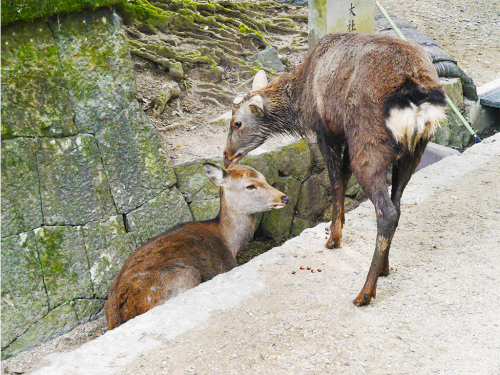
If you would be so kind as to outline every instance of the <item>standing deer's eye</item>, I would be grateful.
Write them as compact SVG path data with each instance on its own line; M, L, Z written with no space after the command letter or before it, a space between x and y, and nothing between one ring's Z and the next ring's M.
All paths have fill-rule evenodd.
M241 121L238 121L234 123L234 125L238 130L242 125Z
M257 188L253 185L250 185L246 187L247 188L245 189L252 190Z

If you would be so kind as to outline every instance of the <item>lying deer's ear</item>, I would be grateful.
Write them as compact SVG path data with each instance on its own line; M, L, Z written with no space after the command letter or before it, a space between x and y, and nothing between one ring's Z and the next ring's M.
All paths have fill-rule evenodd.
M252 85L252 90L257 90L266 86L267 86L268 82L266 74L264 70L259 70L261 71L258 71L254 78Z
M216 186L222 186L226 181L227 172L225 170L218 166L210 163L203 163L203 168L207 176L212 183Z
M264 117L265 112L264 111L264 105L263 98L259 95L255 95L249 100L248 105L253 115L257 117Z

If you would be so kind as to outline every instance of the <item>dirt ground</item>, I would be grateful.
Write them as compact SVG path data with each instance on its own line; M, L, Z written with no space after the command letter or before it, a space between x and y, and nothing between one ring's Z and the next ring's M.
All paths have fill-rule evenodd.
M478 87L500 76L500 8L496 0L442 0L438 2L429 0L421 0L410 2L399 0L384 0L382 3L388 12L408 21L421 31L429 35L446 51L456 58L460 67L472 78ZM159 133L165 155L173 164L201 157L222 154L227 132L226 126L207 123L211 120L230 109L230 101L221 106L202 101L202 93L191 93L186 87L196 79L187 76L188 85L180 85L183 90L180 98L172 101L158 120L153 117L150 109L146 112ZM81 326L69 333L42 344L33 349L1 362L5 374L20 374L29 372L30 368L46 355L55 351L70 351L87 341L99 336L107 330L103 317L97 320ZM145 69L137 67L136 72L139 93L138 97L146 105L156 94L167 77L163 71L155 68ZM306 53L306 40L303 39L303 50L294 50L278 53L288 58L291 68L300 64ZM229 97L234 94L246 91L250 86L242 82L226 81L222 80L221 84ZM422 237L422 241L439 243L440 239L427 237L428 231L420 232L420 227L415 236ZM461 219L461 215L454 215L456 228L469 228L469 223ZM406 222L400 225L401 230L412 230L412 225L407 216ZM435 202L436 207L442 204L454 203L444 195L439 195L445 202ZM295 7L293 12L307 14L307 7ZM435 218L428 217L430 227L439 226L439 220L435 222ZM301 29L307 29L307 24L301 24ZM484 207L487 213L489 207ZM429 215L423 212L419 215Z

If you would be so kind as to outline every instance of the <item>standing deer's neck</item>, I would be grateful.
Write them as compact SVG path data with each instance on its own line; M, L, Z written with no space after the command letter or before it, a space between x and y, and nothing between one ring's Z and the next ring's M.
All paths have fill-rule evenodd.
M263 89L262 93L267 99L268 103L266 116L268 129L271 134L287 134L295 136L307 136L301 120L301 116L299 103L299 99L301 95L302 87L301 81L297 75L293 73L287 76L283 76Z
M221 191L221 204L219 216L219 223L222 240L235 258L237 254L251 239L256 229L258 218L256 214L243 214L235 211L226 203L225 195Z

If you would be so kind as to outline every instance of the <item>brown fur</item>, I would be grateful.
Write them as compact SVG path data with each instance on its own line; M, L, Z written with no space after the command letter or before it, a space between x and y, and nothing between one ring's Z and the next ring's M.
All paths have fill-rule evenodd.
M365 286L354 302L358 305L367 304L375 295L378 276L388 274L389 270L388 256L390 244L399 219L401 195L417 165L444 112L445 99L444 92L432 63L423 49L415 44L391 37L350 33L326 35L316 46L296 71L248 94L233 106L233 115L224 156L226 164L237 162L247 153L261 144L272 134L285 133L303 135L314 134L326 162L331 183L333 206L331 234L327 242L329 248L340 246L342 224L344 220L344 198L348 180L353 173L361 186L375 205L378 231L375 254ZM392 163L394 168L392 194L390 198L386 184L387 169ZM387 128L387 119L403 119L410 112L410 121L393 124L398 132Z
M232 166L219 175L207 174L212 182L221 187L221 206L219 214L216 218L208 221L179 224L143 244L125 263L112 284L104 310L110 330L177 295L235 267L236 263L235 257L237 253L250 239L254 233L257 221L256 213L284 206L288 200L284 194L270 186L262 175L250 167L242 166ZM213 170L223 170L212 165ZM248 189L252 184L256 189Z

